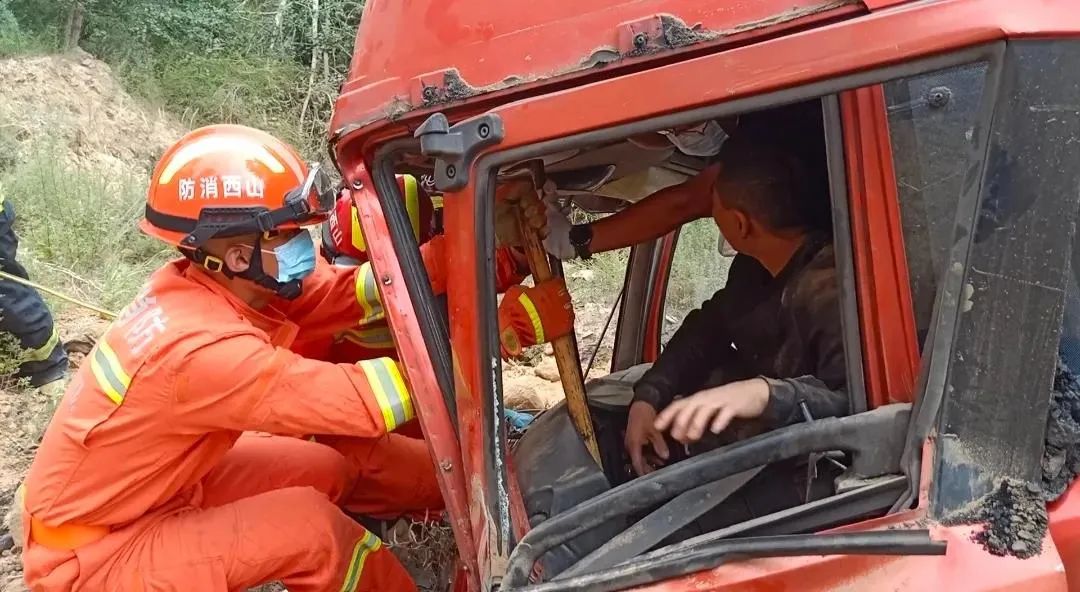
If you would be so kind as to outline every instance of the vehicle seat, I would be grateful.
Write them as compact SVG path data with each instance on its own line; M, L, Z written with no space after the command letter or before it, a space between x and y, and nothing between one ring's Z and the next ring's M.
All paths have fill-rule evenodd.
M592 417L606 473L597 466L575 431L564 402L545 412L534 421L513 449L514 466L531 526L536 526L546 520L610 489L612 485L627 481L621 434L626 423L627 409L633 397L633 385L651 365L644 364L587 382L586 387ZM546 578L559 573L626 528L626 518L620 518L548 552L541 560Z

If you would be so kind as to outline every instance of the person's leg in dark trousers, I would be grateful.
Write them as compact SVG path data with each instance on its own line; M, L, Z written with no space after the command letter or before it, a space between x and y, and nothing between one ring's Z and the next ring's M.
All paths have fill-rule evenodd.
M32 386L41 386L64 377L68 367L67 355L58 337L50 311L38 292L29 287L8 279L0 277L0 331L11 333L18 338L22 347L27 350L25 362L19 367L16 377L28 377ZM17 260L18 239L13 228L15 213L12 204L0 196L3 202L0 217L0 271L29 280L27 272Z

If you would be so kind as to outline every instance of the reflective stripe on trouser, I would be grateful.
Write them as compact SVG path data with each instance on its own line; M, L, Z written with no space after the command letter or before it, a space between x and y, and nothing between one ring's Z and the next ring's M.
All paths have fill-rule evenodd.
M388 432L409 421L415 417L412 400L396 363L388 358L379 358L370 360L363 360L358 363L364 372L381 411L385 426Z
M67 356L57 336L51 313L41 296L36 290L13 281L0 279L0 331L14 335L23 349L29 350L16 375L20 377L29 377L32 385L37 386L62 377L68 366ZM0 210L0 271L25 279L29 277L24 267L17 262L18 239L12 227L15 217L14 209L10 201L4 201Z
M294 438L243 436L203 481L204 507L165 516L152 514L109 536L76 558L31 545L24 559L31 590L71 590L76 577L82 590L245 590L270 581L281 580L291 592L337 592L352 573L356 592L411 592L416 586L398 561L384 544L366 554L362 567L354 561L357 542L367 538L368 531L339 509L332 498L349 485L347 467L340 455L328 447ZM70 560L58 568L42 574L43 567ZM64 574L72 580L56 581Z
M380 539L369 531L358 540L354 548L353 552L345 578L341 588L341 592L355 592L364 570L364 566L369 555L373 552L377 551L382 547L382 543Z
M99 386L108 397L117 405L122 404L127 390L130 385L131 378L121 365L117 356L105 339L101 339L94 348L90 355L91 370Z
M535 338L535 342L539 344L544 342L544 330L540 316L533 302L525 293L520 293L518 300L528 315L533 327Z
M365 262L357 269L356 280L356 295L357 301L363 311L363 316L359 321L360 326L386 318L385 316L377 286L374 272L370 262Z

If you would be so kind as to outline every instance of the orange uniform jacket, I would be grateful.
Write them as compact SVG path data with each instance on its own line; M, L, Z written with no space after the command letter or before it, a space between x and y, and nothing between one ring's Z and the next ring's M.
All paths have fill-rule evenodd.
M301 298L254 311L186 260L171 262L155 273L138 298L121 313L77 372L50 425L26 480L25 510L49 527L68 525L118 527L149 514L170 512L201 505L201 480L246 430L291 434L314 433L377 437L414 418L413 406L396 365L388 359L367 360L358 365L333 364L305 359L289 350L298 332L329 336L381 312L376 296L367 300L374 285L357 285L357 270L321 266L305 280Z

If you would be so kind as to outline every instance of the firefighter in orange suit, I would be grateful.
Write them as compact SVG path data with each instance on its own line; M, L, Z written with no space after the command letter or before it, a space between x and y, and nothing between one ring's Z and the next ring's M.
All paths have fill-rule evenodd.
M303 227L323 221L337 194L317 165L307 166L293 149L265 133L238 126L213 126L191 132L164 154L153 175L142 230L179 248L184 257L163 266L106 332L67 388L20 492L25 577L32 590L242 590L269 580L282 580L292 592L339 590L414 590L415 584L381 541L339 509L379 487L399 487L359 501L372 513L397 511L416 497L408 478L355 487L350 461L329 447L305 439L241 433L326 434L378 439L414 418L415 406L397 365L387 357L340 365L301 357L289 349L299 333L328 336L362 323L371 311L356 269L316 266L314 245ZM408 459L372 456L366 460L400 473L433 471L429 455Z

